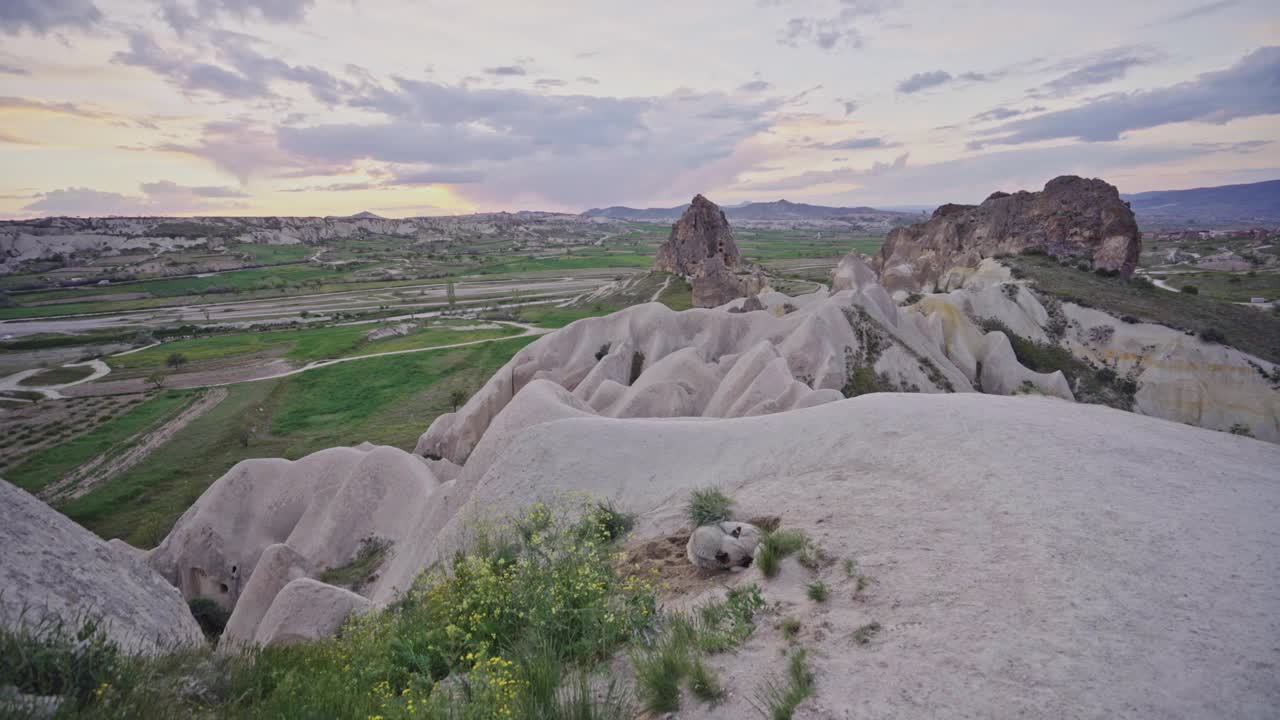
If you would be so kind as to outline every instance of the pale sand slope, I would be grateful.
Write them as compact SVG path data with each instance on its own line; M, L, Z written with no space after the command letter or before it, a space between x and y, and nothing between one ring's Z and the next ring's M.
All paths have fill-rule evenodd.
M554 382L534 381L498 415L465 469L431 462L388 447L326 450L299 461L250 461L214 483L152 557L173 576L188 578L190 558L199 556L210 581L228 578L229 565L248 573L266 547L285 542L305 559L283 564L279 580L252 578L248 584L281 587L302 572L353 551L356 538L371 533L396 539L391 558L367 594L383 605L437 557L449 553L478 517L492 522L541 498L583 489L643 515L634 538L669 534L682 526L681 508L692 487L718 483L737 498L741 517L769 513L817 538L834 559L853 558L875 582L860 600L838 562L820 573L833 597L820 607L802 597L811 573L793 565L769 582L754 570L720 577L728 583L761 582L768 599L805 622L800 642L812 650L820 694L800 717L1183 717L1267 717L1279 701L1280 522L1280 449L1275 445L1105 408L1040 397L999 397L977 394L875 394L782 413L735 419L615 419L596 416ZM783 667L780 635L767 617L740 654L714 658L734 695L713 711L689 701L690 717L744 717L755 688ZM263 637L257 618L282 615L265 594L236 608ZM855 646L848 635L872 620L886 627L867 647ZM308 609L298 606L287 620L296 633L306 632Z
M718 421L567 419L534 426L519 434L488 470L444 534L460 531L466 517L516 508L551 489L588 489L646 514L634 534L643 537L676 530L687 489L715 482L736 496L742 517L768 512L816 537L834 558L853 558L874 581L864 600L852 600L853 586L838 563L820 572L833 594L821 607L803 597L811 573L791 563L778 580L764 580L756 569L724 578L732 584L756 582L806 625L799 642L812 650L819 695L797 717L1042 717L1221 718L1272 717L1280 701L1280 476L1280 447L1118 411L1046 398L877 394L782 414ZM779 631L766 626L738 654L714 659L734 695L712 711L688 698L688 717L741 718L755 714L748 701L757 686L784 668ZM886 627L867 647L855 646L848 635L874 620Z

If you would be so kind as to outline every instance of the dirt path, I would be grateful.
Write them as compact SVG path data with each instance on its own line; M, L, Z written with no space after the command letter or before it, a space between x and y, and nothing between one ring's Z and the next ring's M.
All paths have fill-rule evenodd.
M38 495L47 502L68 501L81 497L97 486L124 472L144 459L154 450L168 441L185 426L220 403L230 392L224 388L213 388L173 418L156 429L133 436L123 443L129 448L124 453L112 456L105 454L99 456L42 490Z
M657 290L651 298L649 302L658 302L660 297L662 293L666 291L670 284L671 277L669 275L664 281L663 285Z

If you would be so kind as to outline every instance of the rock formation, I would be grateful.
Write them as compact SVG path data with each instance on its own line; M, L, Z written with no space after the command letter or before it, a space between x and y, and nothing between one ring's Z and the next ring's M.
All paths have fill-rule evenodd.
M1116 188L1099 179L1062 176L1049 181L1042 192L993 193L980 206L949 204L937 208L929 221L891 231L872 265L888 290L926 291L950 289L961 285L967 273L975 269L983 258L1035 249L1060 258L1086 260L1093 268L1111 270L1127 278L1134 271L1141 249L1140 234L1132 211L1119 195Z
M30 494L6 482L0 481L0 596L0 624L9 627L38 625L48 614L73 624L79 618L99 618L108 637L127 651L148 654L203 642L203 634L179 592L128 550L106 543ZM73 633L81 628L76 626L67 628Z
M682 508L691 489L718 483L744 512L778 514L786 527L806 531L832 558L851 558L873 582L864 590L838 567L810 571L788 558L775 579L764 579L756 567L725 575L682 600L692 607L728 586L757 583L771 601L817 613L802 642L820 662L815 696L806 707L837 708L864 702L880 715L1067 716L1081 712L1125 706L1134 717L1265 717L1278 698L1271 665L1278 636L1272 609L1280 590L1275 514L1280 508L1280 488L1272 476L1280 455L1276 445L1100 407L1044 397L880 393L785 412L730 419L618 419L597 415L555 382L533 379L506 404L457 478L436 487L423 503L417 490L399 490L411 511L394 515L398 543L369 597L376 606L391 603L421 570L450 555L479 517L494 521L539 499L584 492L641 515L635 538L667 537L683 530ZM256 637L293 641L331 630L334 617L361 610L360 602L312 580L292 580L279 595ZM731 716L752 715L749 691L779 673L781 639L762 631L733 659L735 692L716 710ZM249 513L265 499L255 492L231 506L224 477L178 525L176 535L216 496L245 536L257 536L269 517ZM298 495L314 494L313 475L342 450L327 450L263 474L261 484L293 486ZM407 488L428 483L401 450L378 448L405 461L385 464L379 476L387 486ZM850 634L874 620L884 628L864 650L851 651ZM830 585L830 600L817 607L805 599L805 586L817 577ZM344 495L315 491L311 504L345 516ZM866 662L868 651L889 663Z
M757 293L766 285L761 270L744 262L740 255L724 212L716 205L699 194L694 199L675 224L668 239L657 250L654 269L684 276L692 286L695 307L717 307L738 298Z

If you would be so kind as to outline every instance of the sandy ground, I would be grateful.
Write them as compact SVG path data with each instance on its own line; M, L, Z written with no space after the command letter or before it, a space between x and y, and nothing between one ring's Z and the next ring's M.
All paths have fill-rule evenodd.
M668 538L683 527L681 509L686 488L719 484L737 500L738 518L770 513L815 539L834 561L815 572L788 560L778 578L764 579L756 569L678 584L676 600L684 608L720 593L722 587L757 582L774 608L740 652L711 659L731 695L713 709L688 696L679 718L740 718L757 716L755 691L784 670L788 643L775 624L789 616L804 624L795 645L807 648L817 677L817 696L802 705L795 718L1274 718L1280 697L1280 451L1272 444L1104 408L1039 397L874 394L803 410L735 420L627 420L575 418L534 425L516 436L464 507L498 514L551 488L588 488L642 514L634 541ZM806 598L806 585L819 579L832 595L824 604ZM868 578L862 593L842 565L847 558ZM882 628L863 645L854 640L857 630L874 622Z

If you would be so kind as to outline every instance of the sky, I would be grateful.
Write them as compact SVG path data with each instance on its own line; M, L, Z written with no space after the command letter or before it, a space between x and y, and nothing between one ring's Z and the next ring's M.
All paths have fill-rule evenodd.
M391 217L528 209L575 212L608 205L674 206L701 192L720 204L770 200L891 207L979 201L995 190L1038 189L1058 174L1102 177L1126 193L1280 179L1280 2L1237 0L949 2L945 0L519 0L0 0L0 218L70 215L342 215L368 211Z

